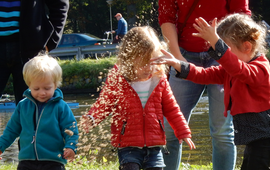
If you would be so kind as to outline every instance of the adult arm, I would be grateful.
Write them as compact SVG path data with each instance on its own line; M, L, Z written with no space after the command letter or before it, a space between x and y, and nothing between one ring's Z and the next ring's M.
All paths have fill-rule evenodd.
M177 16L176 18L178 11L177 1L173 0L159 0L159 10L158 8L159 15L158 17L164 39L167 43L168 43L170 52L178 59L181 60L186 61L186 60L182 55L179 48L178 39L177 28L176 30Z
M161 25L162 33L165 40L168 43L170 51L175 57L176 58L183 61L187 61L186 60L182 55L179 48L178 41L178 37L175 24L171 23L168 22Z
M65 23L67 18L67 15L69 7L69 0L46 0L45 2L48 8L49 13L49 17L48 19L54 28L54 31L46 45L49 51L55 48L58 44L62 36L62 35L64 28Z

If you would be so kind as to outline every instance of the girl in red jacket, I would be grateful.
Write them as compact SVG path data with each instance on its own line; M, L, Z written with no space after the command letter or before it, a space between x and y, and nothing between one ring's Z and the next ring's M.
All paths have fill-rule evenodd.
M118 149L118 155L121 170L137 170L141 169L154 170L160 170L165 166L161 149L166 144L163 120L164 115L172 126L176 135L180 142L185 141L192 150L195 146L191 139L191 132L187 123L173 95L166 76L165 71L165 65L155 66L150 66L150 58L163 54L159 51L164 47L151 27L146 26L144 27L133 27L124 37L120 46L116 65L110 72L98 99L93 105L89 111L88 116L84 116L84 128L87 132L89 128L97 125L110 114L112 114L111 133L111 144Z
M224 92L225 116L230 113L233 117L234 129L235 137L234 141L236 145L246 145L243 162L240 170L267 170L270 165L270 75L270 67L269 62L265 56L267 52L265 39L266 33L265 28L253 21L249 16L242 14L232 14L221 21L216 29L217 21L215 18L210 26L204 19L200 18L196 19L193 27L200 33L193 33L194 36L203 38L210 43L211 47L208 51L211 57L218 61L221 65L205 69L186 62L180 61L176 59L170 54L163 50L165 56L152 59L154 64L168 64L174 67L178 72L177 77L184 78L197 83L206 84L224 84Z

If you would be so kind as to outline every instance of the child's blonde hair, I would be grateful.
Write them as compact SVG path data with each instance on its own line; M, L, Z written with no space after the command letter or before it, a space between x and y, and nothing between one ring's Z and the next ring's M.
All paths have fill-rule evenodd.
M118 53L117 62L121 74L130 81L136 79L135 72L136 72L134 65L141 67L145 66L149 64L150 64L150 60L153 56L154 58L154 53L158 55L162 55L163 54L159 51L162 49L166 50L167 46L165 42L161 42L158 37L154 29L148 26L144 26L140 27L134 27L128 31L128 32L124 37L121 44L120 45ZM164 65L160 65L158 66L154 66L154 69L153 74L155 74L159 76L162 76L166 71L166 66Z
M43 55L39 55L33 58L26 63L23 68L23 75L25 82L28 85L26 86L30 86L31 82L33 79L42 80L48 77L49 76L52 78L55 85L57 87L61 86L62 78L62 70L56 59L45 54Z
M218 24L217 31L218 35L225 41L228 41L234 45L237 49L241 51L241 44L246 41L250 42L252 45L252 51L254 54L258 52L266 54L268 51L266 47L266 45L267 45L265 40L266 36L266 30L264 26L258 24L249 16L245 14L231 14L233 15L229 15Z

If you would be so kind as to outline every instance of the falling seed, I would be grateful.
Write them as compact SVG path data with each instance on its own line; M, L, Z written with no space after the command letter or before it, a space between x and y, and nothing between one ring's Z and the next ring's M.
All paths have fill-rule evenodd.
M61 154L58 154L59 159L61 156Z
M67 135L72 136L73 136L74 132L70 130L67 129L64 131Z

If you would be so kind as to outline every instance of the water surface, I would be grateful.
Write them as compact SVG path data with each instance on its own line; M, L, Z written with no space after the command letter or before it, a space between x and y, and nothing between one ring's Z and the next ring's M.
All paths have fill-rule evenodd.
M206 165L210 163L212 159L212 150L210 133L209 129L208 108L208 97L202 97L190 119L190 127L192 132L193 140L195 144L197 149L190 151L188 145L186 144L183 145L183 149L182 162L192 164L202 165ZM84 142L86 147L84 148L85 152L81 150L78 152L84 154L88 156L92 160L102 161L104 158L109 161L116 161L117 156L116 152L111 151L114 150L110 144L109 134L110 136L109 118L108 118L86 136L85 136L79 140ZM80 106L78 109L71 109L76 117L79 122L79 117L87 112L90 106L95 100L97 96L87 94L83 95L67 95L63 98L67 101L79 102ZM0 163L7 162L17 162L18 148L16 140L2 155L2 159ZM13 110L0 110L0 135L2 134L5 127L12 114ZM241 165L243 154L243 146L239 146L238 148L237 165Z

